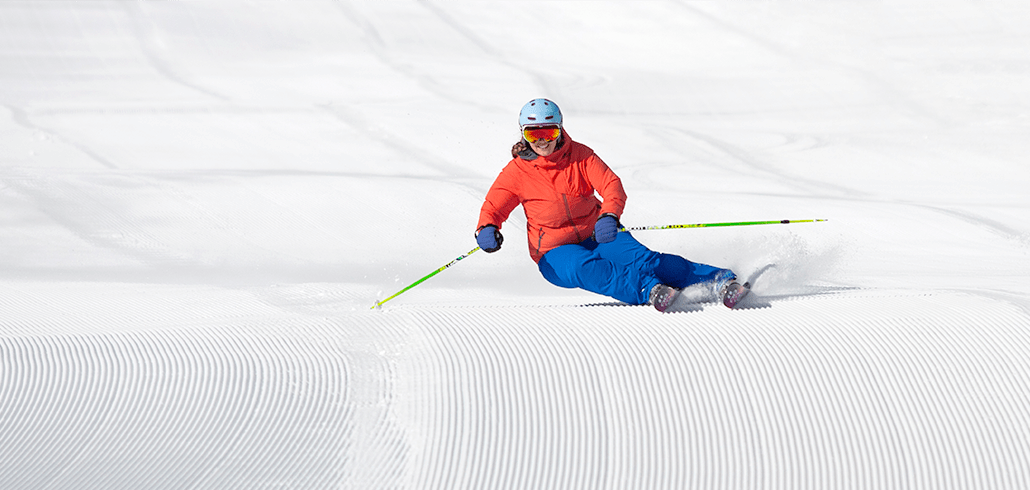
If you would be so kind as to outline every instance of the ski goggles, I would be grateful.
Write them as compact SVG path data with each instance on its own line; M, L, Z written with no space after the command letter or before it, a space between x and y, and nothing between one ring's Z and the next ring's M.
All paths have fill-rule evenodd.
M526 141L532 144L542 140L548 142L556 140L561 136L561 126L533 126L523 128L523 135Z

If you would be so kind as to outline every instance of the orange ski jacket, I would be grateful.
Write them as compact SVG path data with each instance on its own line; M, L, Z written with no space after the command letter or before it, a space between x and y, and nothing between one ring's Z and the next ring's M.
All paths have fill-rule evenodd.
M595 223L601 215L611 213L618 219L622 214L627 197L619 178L590 148L573 140L563 131L564 145L547 157L539 156L529 161L517 156L507 164L495 180L487 194L481 210L477 231L488 225L500 227L517 205L521 204L526 215L529 250L532 258L536 263L550 250L563 245L582 242L592 236ZM595 191L602 199L595 197Z

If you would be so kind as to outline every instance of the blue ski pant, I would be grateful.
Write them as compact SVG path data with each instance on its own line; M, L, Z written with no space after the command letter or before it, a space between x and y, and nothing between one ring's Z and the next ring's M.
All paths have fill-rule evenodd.
M649 293L656 284L663 284L679 288L684 288L693 284L734 276L732 271L689 261L677 255L654 252L635 240L629 232L619 232L614 241L600 245L592 238L577 244L564 245L547 252L538 263L541 274L554 285L565 288L579 288L607 296L629 304L645 304L649 302Z

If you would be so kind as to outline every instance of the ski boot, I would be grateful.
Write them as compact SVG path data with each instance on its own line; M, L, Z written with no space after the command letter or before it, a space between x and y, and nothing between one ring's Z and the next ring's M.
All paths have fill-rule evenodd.
M723 286L720 292L720 297L725 307L733 309L750 291L750 284L746 282L742 285L736 279L732 279Z
M653 287L649 295L650 302L658 312L665 312L668 307L673 303L680 293L681 290L663 284L659 284Z

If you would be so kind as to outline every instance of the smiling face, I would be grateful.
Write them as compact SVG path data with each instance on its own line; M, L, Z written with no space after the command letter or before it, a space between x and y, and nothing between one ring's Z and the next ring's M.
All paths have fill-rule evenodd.
M531 148L539 155L544 157L548 156L554 152L557 144L557 140L546 141L544 140L538 140L535 142L530 144Z

